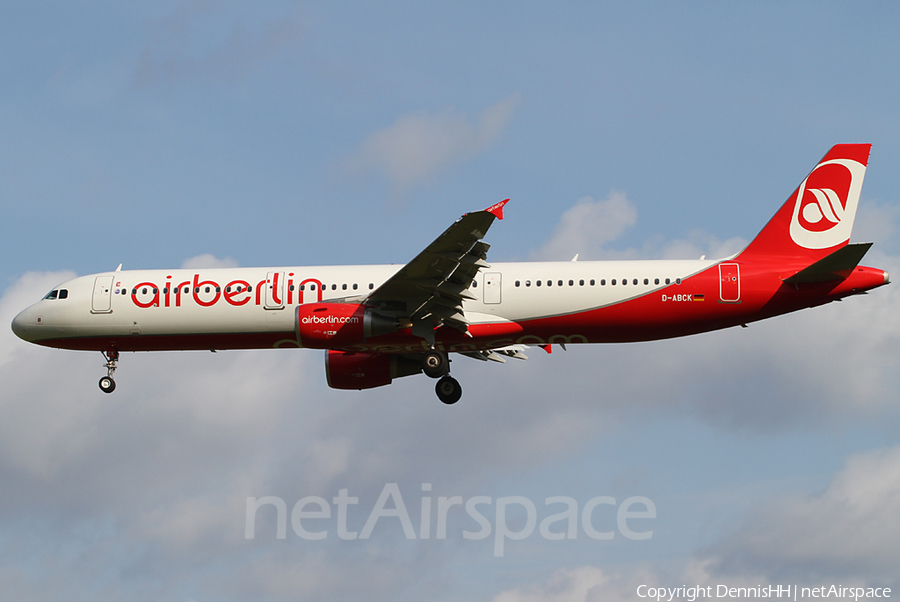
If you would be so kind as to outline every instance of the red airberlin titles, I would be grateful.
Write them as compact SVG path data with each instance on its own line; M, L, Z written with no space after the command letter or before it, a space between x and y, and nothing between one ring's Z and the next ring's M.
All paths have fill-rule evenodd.
M58 286L15 318L11 328L21 339L45 346L102 352L108 363L99 387L111 393L120 352L131 351L304 347L324 350L328 385L342 389L365 389L389 384L393 379L422 372L438 380L435 391L444 403L454 403L461 397L461 385L449 375L450 352L482 360L523 359L526 346L540 346L549 352L552 344L630 342L676 337L736 326L863 293L890 282L886 271L858 265L872 243L849 243L870 149L869 144L846 144L833 146L748 247L734 256L718 260L486 263L489 245L482 240L495 219L502 219L505 200L483 211L465 214L405 266L341 266L109 272L76 278Z

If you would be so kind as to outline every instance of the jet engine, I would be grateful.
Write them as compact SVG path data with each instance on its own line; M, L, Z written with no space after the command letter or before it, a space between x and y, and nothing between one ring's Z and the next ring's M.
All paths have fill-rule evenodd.
M376 353L356 353L331 350L327 350L325 357L325 368L327 381L329 386L336 389L366 389L388 385L395 378L416 374L422 371L421 363L397 355Z
M346 303L311 303L299 305L297 309L296 329L300 345L307 348L330 349L362 343L368 339L377 336L398 331L398 321L378 314L365 305Z

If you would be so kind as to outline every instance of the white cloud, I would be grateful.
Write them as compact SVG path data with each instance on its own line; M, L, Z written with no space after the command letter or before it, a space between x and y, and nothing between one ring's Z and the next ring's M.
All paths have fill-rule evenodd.
M873 202L865 202L860 204L854 223L853 234L853 240L863 242L878 241L876 248L892 243L895 238L896 222L900 216L900 206L891 204L881 204Z
M305 27L297 10L265 22L252 23L246 18L236 22L222 3L201 1L183 4L168 18L158 23L149 40L142 50L134 75L134 85L139 88L206 78L234 79L246 75L267 59L296 45L304 33Z
M211 254L202 254L197 256L185 259L182 263L181 268L186 269L224 268L238 267L238 261L230 257L218 258Z
M897 568L900 564L900 505L900 446L852 456L823 492L811 495L799 493L772 500L754 512L737 532L712 548L710 564L719 574L758 572L775 579L787 577L808 580L828 577L897 583Z
M550 238L543 246L530 252L530 260L566 261L578 254L580 260L617 259L696 259L703 255L713 258L722 258L735 254L747 245L747 241L737 237L723 241L712 235L699 230L691 231L686 239L662 240L650 240L640 248L612 249L607 247L638 222L638 210L623 192L612 190L605 200L596 200L589 196L581 198L570 208L563 213Z
M896 568L900 563L900 518L895 510L900 504L900 446L852 455L824 491L815 493L796 493L772 499L750 510L738 529L704 550L696 550L682 562L683 569L671 571L651 567L644 563L621 566L613 573L595 566L558 569L545 579L505 591L493 598L493 602L617 601L638 599L637 586L674 588L695 586L716 588L722 584L732 587L778 586L790 582L801 587L840 585L851 587L895 587L899 584ZM674 599L687 599L688 595L678 594Z
M589 565L570 569L559 569L546 582L528 585L503 592L493 598L491 602L601 602L636 599L635 589L629 579L618 575L612 575L597 567Z
M506 126L518 101L518 93L484 110L476 124L472 124L466 115L449 108L437 114L417 113L402 116L393 125L368 136L348 161L348 168L354 171L375 171L387 177L395 196L402 196L411 188L426 181L453 164L463 162L488 149Z
M0 323L9 325L17 314L30 305L38 301L56 286L74 277L74 273L67 271L39 273L27 273L23 275L4 291L0 301ZM7 337L0 337L0 366L10 361L16 353L22 350L21 341L12 335ZM35 349L26 345L25 349Z
M596 259L603 256L605 244L617 238L629 227L637 222L637 210L621 191L612 191L606 199L598 201L589 196L579 199L575 205L563 213L549 240L539 249L532 252L531 257L536 260L568 260L578 253L581 259Z
M748 241L740 237L734 237L723 241L708 233L698 230L693 230L688 235L687 239L677 239L665 243L659 253L650 246L642 255L648 258L654 255L662 259L695 259L701 256L705 256L711 259L725 258L734 255L747 246Z
M72 577L81 568L55 552L58 542L83 546L83 556L128 573L123 592L150 583L159 571L188 580L203 565L224 567L225 576L203 585L202 592L243 592L245 597L332 599L336 596L393 599L409 591L413 572L425 593L449 591L439 577L461 557L491 555L491 546L445 541L426 546L384 533L367 543L331 541L319 546L280 545L273 537L242 540L245 496L280 495L290 506L306 494L329 498L345 486L371 506L385 482L398 482L404 495L419 493L421 482L434 482L436 495L490 495L496 482L505 481L516 495L521 475L540 465L563 472L574 453L607 432L628 428L635 416L686 416L730 430L782 431L796 426L843 425L895 417L896 363L900 324L892 286L860 298L739 329L680 340L634 345L577 347L547 355L534 349L530 360L500 366L457 358L452 368L466 390L460 405L446 409L434 399L432 382L420 376L396 381L391 387L361 392L332 391L325 387L321 353L301 349L211 353L123 354L115 394L105 397L95 385L102 371L100 355L45 349L19 341L8 330L0 339L0 378L5 388L0 405L0 478L4 486L3 533L15 540L30 535L14 525L41 524L53 537L35 539L25 557L2 556L15 568L43 562ZM895 451L881 460L848 460L847 476L835 480L817 507L815 495L779 500L747 518L747 528L689 559L696 574L751 580L774 569L763 561L766 545L777 545L778 515L812 531L821 521L838 521L841 495L857 488L862 535L878 536L870 521L896 498L873 479L895 467ZM632 586L664 575L632 567L620 571L576 566L538 584L509 587L500 600L633 599ZM7 320L71 274L23 276L0 299L0 318ZM822 570L837 559L813 555L814 545L797 543L779 558L794 567L811 562ZM887 536L873 540L889 561L898 559ZM863 563L874 559L860 538L853 548ZM833 543L843 532L819 529L825 542ZM80 539L83 532L108 534L91 543ZM886 255L884 267L898 271L900 262ZM261 517L257 532L271 534L271 526ZM349 556L357 569L351 579L345 574ZM526 548L510 545L511 562ZM461 532L460 521L451 517L450 532ZM398 566L399 558L410 559L411 570ZM892 522L884 520L887 534L897 533ZM416 498L408 500L415 525ZM4 573L14 586L25 579ZM867 495L878 503L861 507ZM816 526L800 516L817 516Z

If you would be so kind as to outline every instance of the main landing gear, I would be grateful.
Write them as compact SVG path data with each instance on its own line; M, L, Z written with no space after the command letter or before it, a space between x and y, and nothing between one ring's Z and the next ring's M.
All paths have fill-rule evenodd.
M422 360L423 372L431 378L440 379L436 385L435 390L440 401L448 405L456 403L461 398L462 392L462 388L458 381L449 375L449 365L450 361L446 353L432 349L423 356Z
M104 367L106 367L108 371L107 376L101 378L99 382L99 386L102 391L107 394L111 393L115 390L116 386L113 376L117 367L116 364L119 358L119 354L117 350L111 349L104 352L101 352L107 361Z
M462 392L461 386L456 379L448 375L446 375L439 380L435 388L436 393L441 402L450 405L455 403L461 398Z

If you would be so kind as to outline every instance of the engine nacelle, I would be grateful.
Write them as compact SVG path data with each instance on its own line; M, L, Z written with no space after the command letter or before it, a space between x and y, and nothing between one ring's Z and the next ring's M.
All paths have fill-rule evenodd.
M391 383L392 379L419 373L422 369L420 363L396 355L375 353L356 353L328 350L325 356L325 368L328 385L333 388L340 389L368 389L387 385Z
M296 329L300 345L307 348L329 349L362 343L371 337L398 331L398 321L375 313L365 305L345 303L311 303L299 305L297 309Z

